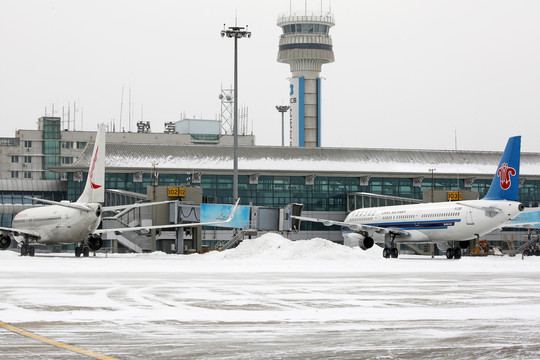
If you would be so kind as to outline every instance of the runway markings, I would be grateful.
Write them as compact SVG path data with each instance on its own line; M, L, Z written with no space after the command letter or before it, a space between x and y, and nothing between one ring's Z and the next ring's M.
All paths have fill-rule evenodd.
M6 329L24 336L38 340L52 345L61 348L92 357L96 359L107 360L119 360L109 356L103 355L90 351L67 344L54 340L41 336L0 321L0 326Z

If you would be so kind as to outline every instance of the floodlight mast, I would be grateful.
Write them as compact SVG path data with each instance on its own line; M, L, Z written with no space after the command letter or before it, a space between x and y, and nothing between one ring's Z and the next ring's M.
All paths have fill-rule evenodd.
M284 105L277 105L276 107L277 111L281 113L282 119L282 148L284 145L285 140L284 142L285 137L284 132L284 113L288 111L290 108L290 106Z
M238 147L238 78L237 53L237 39L246 37L251 38L251 32L247 31L248 26L244 27L233 26L226 29L224 23L224 28L221 32L222 37L234 38L234 107L233 130L233 198L233 202L236 202L238 198L238 157L237 153Z

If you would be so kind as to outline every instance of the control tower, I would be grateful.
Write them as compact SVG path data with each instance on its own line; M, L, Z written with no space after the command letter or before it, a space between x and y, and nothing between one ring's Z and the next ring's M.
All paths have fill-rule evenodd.
M289 64L292 75L290 79L290 146L311 147L321 147L321 81L320 74L322 65L334 61L332 42L329 32L330 28L335 25L333 14L329 12L310 13L306 11L301 13L289 12L278 17L277 24L283 31L279 41L279 49L277 61Z

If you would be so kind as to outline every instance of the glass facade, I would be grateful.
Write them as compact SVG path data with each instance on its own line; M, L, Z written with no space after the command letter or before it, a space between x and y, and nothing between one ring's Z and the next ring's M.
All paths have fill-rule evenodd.
M50 166L60 166L60 118L40 118L43 132L43 145L42 150L44 155L42 164L43 174L43 179L50 180L55 180L59 179L59 174L49 171L47 171Z
M316 177L312 185L306 185L306 178L302 176L259 176L257 184L250 184L248 175L238 175L238 192L243 206L251 203L256 206L281 207L292 202L304 204L304 211L346 211L347 193L358 192L363 192L417 199L422 199L424 190L430 190L432 186L431 178L424 178L421 187L414 187L412 178L396 178L372 177L367 186L361 186L359 177ZM203 190L203 202L232 203L233 179L231 175L208 175L204 174L199 185ZM106 189L117 189L146 194L146 187L153 184L153 175L148 173L143 174L142 182L134 182L132 173L107 173L105 183ZM526 206L538 206L538 200L540 196L540 181L527 180L520 189L520 201ZM189 175L183 174L160 174L158 178L158 186L179 186L186 185L189 180ZM434 179L433 189L438 190L451 190L466 189L462 179ZM74 201L82 192L86 179L86 172L83 177L83 181L73 182L73 173L68 173L68 199ZM470 190L478 191L481 198L486 195L492 179L477 179Z

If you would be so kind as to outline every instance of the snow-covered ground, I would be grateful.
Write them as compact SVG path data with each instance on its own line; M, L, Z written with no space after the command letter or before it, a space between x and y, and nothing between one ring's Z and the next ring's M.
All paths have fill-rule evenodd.
M32 259L8 251L0 252L0 320L46 337L120 359L163 359L186 358L215 359L361 359L366 358L389 359L442 358L455 359L540 359L540 258L503 257L463 258L459 260L448 260L442 257L401 256L397 259L384 259L380 247L365 251L341 246L322 239L292 242L278 235L268 234L257 239L243 241L238 248L222 252L184 256L159 253L139 255L104 255L87 258L76 258L71 254L38 254ZM24 359L41 356L48 359L76 359L85 357L8 331L0 327L0 359Z

